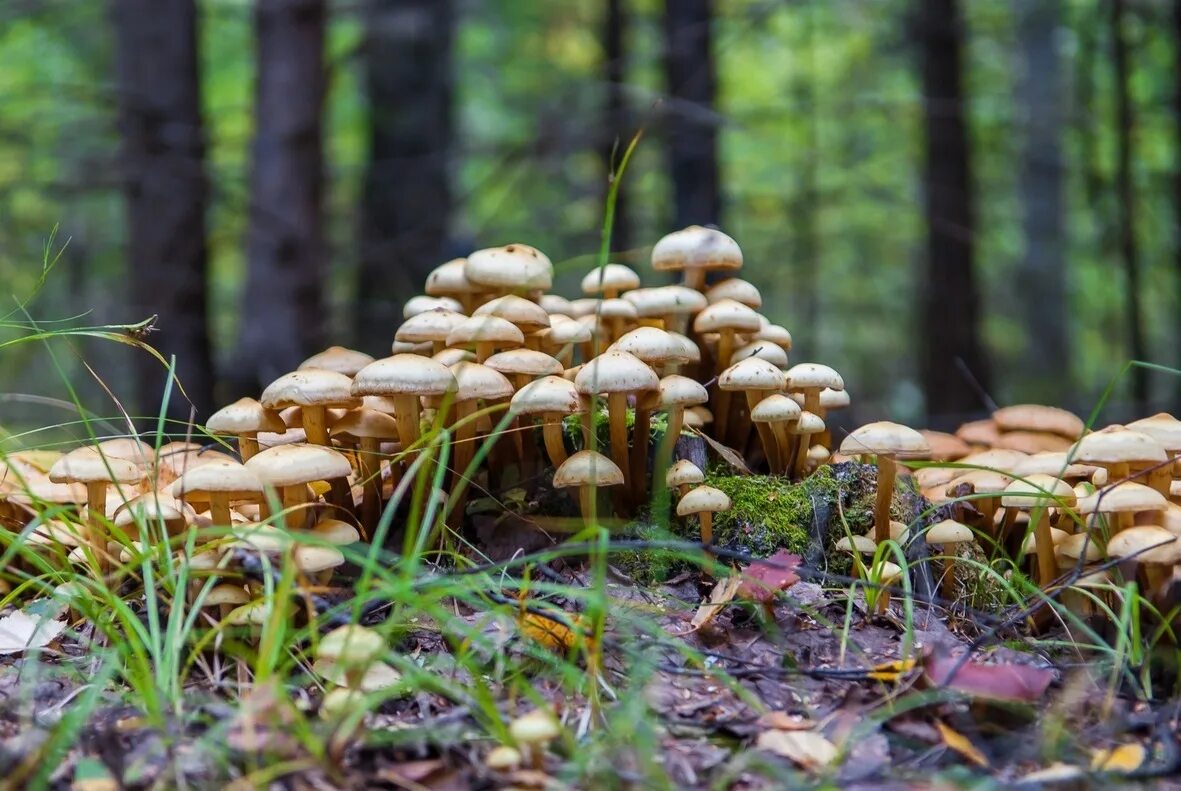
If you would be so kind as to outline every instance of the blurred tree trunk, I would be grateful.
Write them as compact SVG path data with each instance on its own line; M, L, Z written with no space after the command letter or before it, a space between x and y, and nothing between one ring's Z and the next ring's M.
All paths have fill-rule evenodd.
M606 82L606 100L604 110L604 122L606 142L603 153L607 178L607 188L623 154L629 144L632 132L625 89L627 77L627 63L625 46L627 26L626 0L607 0L603 34L604 48L604 78ZM632 239L626 189L621 187L617 195L611 245L611 251L627 251L631 249ZM643 262L629 261L633 265Z
M979 335L979 308L974 269L974 226L973 185L966 119L966 98L963 88L963 21L957 0L919 0L917 23L921 61L925 138L924 198L927 223L927 256L920 330L922 341L921 369L928 414L947 420L978 411L983 405L979 394L959 369L961 363L984 388L988 387L989 371Z
M451 0L368 0L366 8L365 76L370 115L369 134L369 159L365 175L360 234L360 265L357 315L358 346L371 353L388 354L393 335L401 320L400 303L421 291L426 275L444 260L449 236L452 196L447 169L453 136L453 71L452 50L454 11Z
M121 160L127 208L131 306L123 319L139 320L157 313L159 331L149 339L166 356L175 355L177 375L199 417L205 417L213 402L214 375L207 320L206 176L204 168L205 141L200 110L197 46L197 14L194 0L112 0L110 8L115 31L119 126L122 136ZM138 415L156 415L160 407L167 373L158 362L144 354L136 355ZM175 389L166 411L170 419L189 420L192 409Z
M325 89L324 43L326 20L326 0L257 0L254 15L257 69L254 94L255 131L253 140L247 248L248 273L240 316L241 326L233 370L228 373L237 393L256 394L261 387L293 368L322 345L325 314L322 273L326 257L322 217L323 171L322 111Z
M818 290L820 262L818 220L820 205L818 178L820 151L818 94L815 89L817 36L814 2L810 0L798 7L798 13L804 14L803 27L805 40L799 54L798 76L792 90L797 119L804 125L803 162L799 171L800 182L789 210L793 219L794 259L797 280L794 290L801 309L798 334L813 358L817 357L815 343L817 338Z
M1177 295L1181 298L1181 0L1175 0L1173 7L1173 36L1174 58L1173 92L1174 142L1174 241L1174 265L1176 281L1174 287ZM1178 311L1177 336L1174 342L1181 351L1181 311ZM1169 408L1173 410L1181 409L1176 396ZM1173 363L1176 365L1181 364L1180 360Z
M1140 293L1140 268L1135 226L1135 194L1132 172L1132 138L1134 122L1131 105L1128 43L1124 32L1125 0L1110 0L1110 27L1113 44L1113 77L1115 93L1117 163L1115 176L1116 200L1116 225L1119 243L1119 252L1125 269L1125 307L1126 339L1130 359L1147 362L1147 353L1142 327L1142 315ZM1136 410L1142 415L1148 403L1148 369L1137 367L1132 369L1132 396Z
M1019 63L1016 96L1024 133L1018 175L1023 214L1025 249L1016 280L1017 308L1025 329L1025 342L1020 368L1025 372L1016 385L1019 400L1053 403L1069 395L1070 371L1066 278L1063 244L1063 166L1060 151L1063 122L1062 81L1056 39L1060 18L1060 0L1015 0Z
M715 109L716 79L711 33L713 0L665 0L664 19L664 68L668 100L663 114L667 135L669 160L675 195L675 227L682 227L691 224L718 224L721 218L722 206L717 148L718 117Z

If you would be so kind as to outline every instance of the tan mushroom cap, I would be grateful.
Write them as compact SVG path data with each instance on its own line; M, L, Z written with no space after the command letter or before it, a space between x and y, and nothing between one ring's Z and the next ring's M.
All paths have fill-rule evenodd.
M1092 535L1086 532L1068 534L1055 543L1055 554L1060 556L1060 560L1066 560L1072 562L1076 561L1085 554L1084 562L1094 562L1102 559L1104 555L1102 550Z
M750 357L734 364L723 371L718 378L718 387L723 390L782 390L786 384L787 380L783 372L773 364L757 357Z
M996 470L980 469L982 470L969 470L951 480L947 485L946 492L950 494L963 483L971 486L974 493L1000 496L1012 481L1012 477Z
M762 306L762 298L758 288L748 281L739 278L731 277L720 281L707 289L705 295L708 302L712 303L725 299L730 299L745 305L753 309L757 309Z
M982 445L991 447L999 439L1000 433L996 423L990 419L971 421L960 426L955 432L956 436L973 445Z
M551 317L551 323L555 313L570 317L570 300L556 294L544 294L538 299L538 303Z
M901 577L903 573L902 567L890 561L882 560L870 568L868 571L870 578L876 578L882 585L890 585Z
M693 225L663 236L653 247L651 258L652 267L658 271L693 269L720 270L740 269L743 263L742 251L735 240L721 231L697 225Z
M51 481L48 475L32 468L21 471L20 477L5 470L0 473L0 501L6 500L24 505L29 505L37 503L79 504L87 502L87 491L85 486L79 483L56 483Z
M825 430L825 424L822 418L811 412L805 410L800 413L799 418L789 426L789 433L796 434L819 434Z
M212 433L238 434L256 432L285 433L286 426L275 410L267 408L253 398L242 398L222 408L209 417L205 427Z
M485 365L473 362L462 362L450 367L457 384L456 401L466 401L476 399L498 399L511 397L514 391L512 384L503 374Z
M466 258L457 258L448 261L438 266L429 273L425 281L424 290L427 295L441 297L474 293L479 290L466 276Z
M1081 418L1065 409L1035 404L1021 404L1000 408L993 413L992 420L1001 432L1021 431L1053 433L1071 439L1076 439L1082 436L1085 426Z
M524 345L524 336L520 328L509 321L497 316L484 315L470 317L453 327L446 340L447 346L460 346L483 342L502 344Z
M621 297L635 305L638 317L656 317L670 315L687 315L699 312L707 306L708 302L705 296L694 289L678 285L670 285L648 288L638 288L624 293Z
M930 454L930 448L920 432L903 425L887 421L878 421L861 426L845 437L840 446L840 453L848 455L886 455L904 458L914 458Z
M467 319L463 314L455 311L440 309L435 309L419 313L403 322L395 333L395 340L406 343L445 342L452 329Z
M878 546L872 538L864 535L855 534L851 536L844 536L835 543L835 550L851 553L856 553L864 555L874 555Z
M651 365L662 365L669 362L689 362L689 356L680 340L664 330L645 326L631 330L623 335L610 346L609 350L624 351Z
M1155 439L1147 434L1131 430L1121 426L1111 426L1082 437L1074 447L1073 460L1085 463L1158 463L1167 461L1168 457L1163 446Z
M845 408L849 406L851 402L851 398L847 390L842 389L836 390L827 387L819 392L819 402L821 407L827 410L837 410Z
M250 594L243 586L230 583L221 583L210 589L203 599L203 607L215 607L224 605L237 606L246 604L252 599Z
M124 483L138 483L144 476L142 467L124 458L113 457L102 454L96 446L84 446L75 449L58 459L49 470L49 479L54 483L96 483L101 482Z
M529 745L544 744L558 737L561 733L559 724L549 712L541 709L535 709L510 722L509 731L513 739L519 743Z
M691 363L699 362L701 358L700 350L696 343L686 336L675 332L669 332L668 334L682 345L683 349L683 353L687 361Z
M927 442L930 449L929 458L936 461L954 461L969 455L971 451L970 445L959 437L945 432L923 429L918 431Z
M262 484L277 487L293 486L313 481L334 479L347 477L351 472L351 466L347 457L340 453L327 447L315 445L280 445L260 452L243 465L255 474Z
M1049 451L1058 452L1065 451L1071 448L1073 444L1072 440L1057 434L1046 432L1023 431L1019 430L1005 432L999 435L993 447L1017 450L1028 454L1032 454Z
M360 405L360 400L350 392L354 381L348 376L337 372L317 369L306 369L292 372L281 376L266 387L260 397L261 404L268 409L280 409L293 406L318 406L336 408L353 408Z
M751 420L755 422L766 422L770 423L794 421L800 418L802 411L798 403L785 395L776 393L762 399L750 413Z
M687 459L681 459L672 465L666 473L665 480L666 486L672 488L703 483L705 479L703 473L697 466Z
M517 414L526 415L549 413L574 414L582 410L581 401L574 383L559 376L547 376L531 382L513 395L510 404L510 410Z
M402 354L378 360L359 371L353 381L353 392L357 395L379 395L383 396L402 395L439 396L455 391L457 386L454 377L448 367L437 361L417 355Z
M189 469L172 484L171 491L173 497L199 502L204 501L201 496L211 493L222 493L233 499L260 499L263 493L263 483L253 471L245 465L232 460L223 460Z
M1121 531L1110 539L1107 546L1107 556L1123 558L1135 555L1136 562L1170 565L1181 563L1181 538L1160 527L1153 525L1131 527Z
M757 332L750 336L752 342L764 341L772 343L780 347L786 352L791 351L793 341L790 331L780 325L772 324L768 324L761 326Z
M1031 554L1036 551L1038 544L1036 531L1032 531L1026 535L1023 544L1022 550L1024 554ZM1059 544L1067 537L1072 534L1055 527L1050 527L1049 530L1052 545L1056 550Z
M365 408L361 408L347 413L333 425L332 430L332 436L344 435L357 439L370 439L393 440L398 439L397 424L396 419L386 412Z
M568 315L575 319L580 319L586 316L594 313L598 310L601 300L597 298L579 298L569 301L569 310Z
M731 299L723 299L708 305L694 317L693 330L697 333L719 332L723 330L732 330L738 332L756 332L760 327L759 314L749 307Z
M395 355L402 354L410 354L423 356L427 356L431 354L433 346L430 342L418 343L410 343L396 340L391 343L391 354Z
M617 319L632 320L638 317L634 304L620 298L610 298L601 300L596 310L597 317L604 319Z
M740 347L732 354L729 362L733 364L751 357L756 357L767 361L779 368L787 368L789 361L788 355L780 346L766 341L762 342L757 341Z
M560 361L549 355L539 351L520 348L497 353L489 356L484 365L503 374L510 375L520 374L534 377L560 375L565 368Z
M973 453L960 459L959 463L961 464L1009 472L1013 471L1028 457L1027 453L1010 449L990 448L990 449Z
M659 379L659 393L661 407L667 409L674 407L685 407L708 403L708 393L705 387L694 379L676 374L671 374Z
M1011 466L1014 474L1024 477L1038 473L1071 478L1089 477L1097 468L1075 463L1067 463L1068 457L1066 452L1047 451L1026 456Z
M683 517L706 512L715 513L729 510L732 504L729 496L720 490L710 486L701 485L691 490L681 497L677 506L677 515Z
M1164 510L1169 503L1159 492L1145 485L1128 481L1104 488L1078 500L1078 509L1081 514L1104 513L1117 513Z
M588 295L600 294L609 291L620 292L640 288L640 276L628 266L614 263L607 263L588 272L581 281L581 292Z
M537 249L525 244L514 243L509 245L478 250L469 255L464 266L464 275L470 283L487 288L509 291L517 290L546 291L552 287L553 265L549 258Z
M1067 507L1074 505L1076 498L1073 487L1053 475L1038 473L1034 473L1022 479L1014 480L1006 486L1001 503L1004 508L1032 509L1038 506L1051 505L1059 505Z
M601 393L634 392L659 389L659 379L651 367L633 355L626 352L616 351L608 351L598 356L582 367L575 378L575 386L581 394L590 395Z
M337 345L335 345L305 359L298 367L299 371L311 369L333 371L350 377L363 367L373 361L373 357L362 352Z
M135 524L138 519L154 522L193 522L196 518L196 513L192 507L170 495L159 492L148 492L119 505L115 512L114 523L117 527L125 528Z
M543 331L542 336L546 342L554 345L561 346L573 343L582 343L589 342L593 336L593 330L575 319L568 319L556 321L551 316L551 325L548 331Z
M816 363L799 363L790 368L786 373L789 388L795 390L810 388L829 388L835 390L844 390L844 383L842 377L835 370L828 366Z
M462 362L469 362L477 360L475 354L466 349L446 348L432 355L431 359L442 364L446 367Z
M349 624L335 628L323 636L316 647L315 655L318 660L324 660L342 668L363 668L380 659L388 650L385 638L379 633L361 625Z
M557 488L592 486L610 486L623 484L624 478L621 469L608 457L593 451L583 450L570 456L555 471L553 485Z
M944 545L948 546L975 542L975 536L973 532L968 526L951 519L946 519L930 526L925 532L925 539L927 544Z
M346 562L343 554L337 547L329 545L322 546L308 545L300 545L295 548L293 557L296 567L306 573L315 573L327 571L340 566Z
M421 313L436 310L443 310L462 313L463 305L457 300L450 297L443 297L416 295L407 300L403 306L402 315L404 320L410 319Z
M1127 424L1127 428L1147 435L1153 438L1169 452L1181 451L1181 421L1170 414L1161 412L1151 416L1137 420Z
M536 303L515 295L507 295L488 301L473 311L473 319L477 316L495 316L506 320L518 327L525 334L539 331L551 326L551 320L546 310Z
M360 534L356 527L350 523L342 520L331 518L322 518L313 526L312 531L316 537L334 546L343 546L352 544L361 540Z

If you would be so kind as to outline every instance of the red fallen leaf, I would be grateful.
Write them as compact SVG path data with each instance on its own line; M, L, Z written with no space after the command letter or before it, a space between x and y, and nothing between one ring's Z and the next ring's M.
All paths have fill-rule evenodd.
M755 561L742 571L742 582L738 590L737 597L765 604L771 603L777 592L788 589L801 579L795 571L802 563L802 558L798 555L781 550L768 558Z
M961 661L961 657L944 652L931 651L925 656L922 663L924 678L929 685L957 690L975 697L1018 702L1035 702L1043 696L1054 677L1053 670L1018 664L988 664L970 660Z

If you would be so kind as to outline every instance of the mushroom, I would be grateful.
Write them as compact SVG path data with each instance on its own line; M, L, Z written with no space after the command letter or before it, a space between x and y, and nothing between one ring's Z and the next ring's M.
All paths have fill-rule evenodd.
M623 294L622 298L632 303L636 307L637 320L641 325L654 326L675 334L685 331L688 317L705 308L708 303L704 295L693 289L675 285L659 287L634 289Z
M807 461L810 448L810 438L824 431L825 423L818 415L808 411L801 411L799 419L789 424L788 432L798 437L793 443L794 452L789 452L790 460L788 464L788 469L794 476L802 478L807 472Z
M453 327L447 337L446 344L450 347L474 347L477 361L483 363L499 349L520 347L524 345L524 335L518 327L507 320L496 316L485 315L470 317Z
M460 303L459 307L453 309L469 312L474 305L474 298L480 289L466 278L466 258L456 258L441 264L429 273L425 281L424 290L429 297L454 299ZM404 308L404 318L410 318Z
M783 372L771 363L756 357L749 357L726 368L719 376L717 386L722 391L741 391L745 394L748 409L751 414L763 398L783 389L787 381ZM765 456L770 466L772 458L776 455L776 443L774 434L767 422L755 421L754 421ZM731 432L736 447L744 445L749 427L745 427L740 434Z
M383 396L391 398L394 404L399 436L404 453L414 447L420 439L420 397L441 397L456 390L455 379L448 367L437 361L416 355L395 355L374 362L360 371L353 380L352 393L358 396Z
M670 489L675 489L681 497L685 496L691 487L703 483L705 479L703 473L697 466L687 459L680 459L668 469L665 478L666 486Z
M608 345L622 337L628 330L629 326L637 320L637 312L634 305L630 302L619 298L608 298L600 302L595 313L591 318L595 320L596 337L602 335L601 328L606 327L605 335ZM592 351L596 352L599 350L592 347Z
M486 403L509 398L513 395L513 386L504 375L484 365L464 362L451 367L451 371L457 384L455 396L455 438L454 471L457 481L466 474L475 454L476 430L475 414L481 401ZM458 513L462 515L462 508L456 506ZM452 486L453 494L457 487Z
M1156 440L1164 449L1169 460L1173 462L1181 451L1181 421L1166 412L1157 414L1127 424L1127 428L1147 435ZM1169 496L1173 467L1173 463L1161 465L1159 463L1151 466L1146 483L1167 497Z
M745 280L735 277L731 277L719 281L705 290L704 294L708 302L712 304L723 299L730 299L756 310L762 306L762 297L757 287Z
M544 750L546 745L558 737L561 733L559 725L550 713L539 708L513 720L509 726L509 734L530 757L532 766L535 771L542 771L544 767Z
M340 346L332 346L306 359L298 366L298 370L305 370L312 369L333 371L351 377L360 369L375 359L371 356L365 353Z
M300 508L308 503L307 483L317 481L329 481L346 478L353 470L346 456L332 449L315 445L282 445L262 451L244 465L255 474L264 487L269 486L278 490L283 507L287 509Z
M604 298L619 298L622 292L640 288L640 279L636 272L627 266L613 263L607 263L593 269L584 276L581 282L582 293L592 296L600 296Z
M436 354L446 349L446 342L451 331L467 319L462 313L443 309L437 309L418 313L404 322L395 333L395 342L415 344L430 343L432 354Z
M1129 481L1125 481L1099 490L1078 500L1078 510L1081 515L1102 514L1114 514L1117 518L1116 526L1108 528L1112 534L1131 528L1134 524L1135 514L1152 511L1164 511L1169 503L1160 493L1147 486Z
M84 446L71 451L58 459L49 470L49 480L54 483L78 483L86 485L87 497L87 521L88 529L87 544L96 557L98 574L105 573L108 566L106 555L106 516L108 489L109 484L139 484L144 476L144 468L126 459L106 456L96 446Z
M713 373L721 373L727 366L736 346L735 337L738 332L753 332L759 329L759 315L749 307L729 299L723 299L708 306L696 315L693 324L694 333L700 336L706 333L719 333ZM716 436L720 442L727 442L730 396L728 391L716 389L714 407Z
M531 381L540 377L559 376L564 370L561 362L546 353L528 349L516 349L492 355L484 364L506 376L512 383L515 390L519 392ZM521 433L526 426L518 417L513 420L512 437L516 451L520 454L525 467L531 466L536 458L535 447L531 436L522 441Z
M850 433L841 444L840 452L847 455L875 455L878 471L878 479L876 487L874 517L874 539L878 544L889 538L890 512L897 470L896 458L908 458L929 453L930 449L922 435L913 429L892 422L882 421L864 425Z
M702 543L708 546L713 542L712 517L714 513L730 510L731 506L730 498L724 492L711 486L701 485L691 490L679 499L676 512L679 517L697 516L700 524L700 534Z
M922 429L918 432L923 436L930 448L930 459L937 462L955 461L967 456L972 452L971 447L968 443L953 434L945 432L926 429ZM954 468L943 468L929 467L915 472L937 471L941 474L947 474L944 483L950 480L956 472Z
M531 336L535 343L538 339L535 334L549 328L552 324L549 315L541 306L536 303L515 295L507 295L492 300L473 310L473 316L494 316L507 320L519 329L528 343Z
M1005 488L1001 503L1003 507L1031 512L1030 520L1037 514L1034 530L1038 572L1037 577L1039 584L1046 585L1057 576L1057 567L1049 517L1050 508L1073 508L1076 502L1074 490L1070 485L1052 475L1033 474L1023 479L1014 480ZM1001 541L1007 537L1002 533Z
M191 468L172 484L171 492L174 497L189 503L207 505L214 525L228 527L232 524L230 508L234 501L258 502L264 499L263 485L253 471L233 459Z
M623 471L610 459L594 451L582 450L570 456L555 471L553 482L555 488L578 487L580 508L584 520L590 523L595 512L595 497L598 487L616 486L624 483Z
M943 556L944 568L940 586L942 595L946 602L951 603L958 599L955 583L955 571L958 545L975 543L975 536L969 527L950 519L946 519L930 526L926 531L925 538L927 545L937 545L943 547Z
M305 369L283 375L266 387L260 398L261 405L268 409L282 409L294 406L301 407L301 422L309 443L326 446L330 445L326 411L331 408L351 409L360 405L360 400L349 392L353 381L347 376L338 372L316 369Z
M565 416L581 412L582 406L575 384L559 376L547 376L528 384L515 393L510 402L510 409L516 414L523 416L539 415L541 420L544 444L551 463L557 468L567 459L562 422Z
M958 437L962 439L975 449L987 449L993 447L999 439L1000 433L996 423L990 419L983 419L962 424L954 433Z
M657 271L682 271L685 286L700 291L704 290L707 272L740 269L743 263L742 250L733 238L715 229L693 225L662 237L653 248L651 256L652 267Z
M676 443L684 427L684 416L687 408L704 404L708 401L708 393L704 387L695 380L676 374L669 374L659 381L659 404L667 416L666 429L657 454L657 463L655 469L659 470L665 466L672 457Z
M464 275L470 283L495 296L513 293L522 294L539 294L552 288L553 264L545 254L529 245L514 243L504 246L477 250L467 257L464 267Z
M398 439L398 428L396 419L390 415L370 409L361 408L350 412L333 426L333 436L350 438L358 443L357 460L363 492L361 523L371 534L379 521L383 497L382 460L383 456L381 445L383 441L392 441Z
M454 312L464 312L465 308L460 301L449 297L436 297L420 295L416 295L407 300L403 305L402 316L403 320L409 319L421 313L433 310L446 310Z
M1085 428L1083 421L1076 415L1064 409L1036 404L1021 404L997 409L992 415L992 422L1000 433L1019 432L1032 432L1052 434L1071 440L1076 440L1083 435Z
M877 586L871 593L867 592L867 605L872 598L871 611L876 614L883 614L887 611L891 597L890 588L902 577L903 569L895 563L883 559L866 569L867 579L871 584Z
M1108 471L1107 481L1114 483L1129 477L1133 465L1140 467L1167 463L1169 458L1163 446L1150 435L1115 425L1084 436L1078 441L1070 455L1072 461L1100 466Z
M380 660L387 650L386 641L381 634L371 629L354 624L348 624L336 628L321 637L315 649L316 661L327 663L343 671L347 687L359 690L369 667Z
M1110 539L1107 546L1107 556L1115 558L1128 558L1141 568L1145 583L1143 592L1149 596L1168 584L1173 572L1173 566L1181 562L1181 538L1163 528L1151 525L1129 527Z
M759 428L771 471L774 475L782 475L788 472L791 448L788 426L800 419L802 412L801 408L793 399L781 394L772 394L759 401L751 410L751 421ZM772 444L768 446L762 430L766 426L772 435Z

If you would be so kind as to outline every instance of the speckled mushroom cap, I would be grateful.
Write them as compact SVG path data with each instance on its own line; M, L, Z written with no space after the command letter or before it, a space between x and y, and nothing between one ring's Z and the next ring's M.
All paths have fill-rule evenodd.
M353 381L352 390L356 395L379 395L383 396L402 395L439 396L455 391L457 386L454 377L448 367L437 361L417 355L404 354L380 359L359 371Z
M1128 429L1148 435L1157 441L1168 452L1174 453L1181 450L1181 421L1170 414L1162 412L1127 424Z
M701 360L700 350L696 343L686 336L676 332L669 332L670 337L679 342L683 349L683 353L687 361L691 363L695 363Z
M173 497L194 501L204 501L203 496L212 493L223 493L234 499L244 498L257 499L261 498L263 493L263 485L253 470L234 460L221 460L189 469L172 484L171 491Z
M791 367L786 373L788 387L793 390L801 390L809 388L843 390L844 386L843 378L835 370L828 366L816 363L800 363Z
M84 446L73 450L58 459L50 468L49 479L55 483L95 483L102 482L125 483L138 483L144 476L143 468L131 461L102 454L96 446Z
M524 335L518 327L509 321L498 316L483 315L469 317L452 328L446 339L447 346L460 346L484 342L519 346L524 344Z
M1044 432L1055 434L1075 440L1082 435L1085 428L1084 422L1076 415L1064 409L1036 404L1021 404L1001 408L995 411L992 416L993 421L1001 432L1022 431Z
M783 372L773 364L757 357L749 357L726 368L719 376L717 384L721 390L780 390L785 387L787 380Z
M731 299L722 299L708 305L694 317L693 328L695 333L719 332L723 330L732 330L738 332L756 332L760 329L759 314L749 307Z
M512 397L514 390L512 384L503 374L485 365L472 362L462 362L450 367L457 384L456 401L465 401L477 399L498 399Z
M887 421L878 421L861 426L845 437L840 446L840 453L847 455L884 455L905 458L914 458L930 454L930 448L926 441L918 431L899 424Z
M708 393L704 386L694 379L676 374L671 374L662 378L659 383L660 407L667 409L674 407L684 407L708 403Z
M398 438L397 424L396 419L386 412L365 408L361 408L347 413L333 425L331 434L336 437L341 435L358 439L372 439L393 440Z
M658 271L693 269L720 270L735 270L741 268L743 261L742 251L735 240L721 231L696 225L692 225L664 236L654 246L651 256L652 267Z
M276 433L285 433L286 427L277 411L265 407L254 398L242 398L220 409L208 418L206 428L212 433L237 434L262 431Z
M449 297L439 297L416 295L407 300L403 305L402 316L405 321L421 313L433 310L444 310L463 313L463 306L459 301Z
M265 388L260 398L261 405L270 409L281 409L293 406L319 406L331 408L353 408L360 405L360 399L351 393L353 381L349 376L333 371L314 369L306 369L292 372L281 376Z
M589 486L610 486L623 484L624 480L622 471L611 459L594 451L582 450L570 456L555 471L553 485L558 488Z
M706 512L713 513L729 510L731 506L731 501L728 495L716 488L704 485L695 487L679 499L677 507L677 515L682 517Z
M1181 539L1164 529L1153 525L1133 526L1121 531L1111 538L1107 546L1107 556L1121 558L1135 555L1136 562L1169 565L1181 563Z
M673 488L689 485L696 485L704 482L704 473L688 459L680 459L670 467L666 473L665 480L666 486Z
M449 334L453 328L467 319L462 313L454 311L441 309L436 309L419 313L403 322L395 333L395 340L399 342L412 343L436 342L441 343L446 341Z
M803 412L797 402L783 394L776 393L761 399L750 413L750 417L753 422L763 423L788 422L798 420Z
M1166 498L1151 487L1130 481L1126 481L1097 491L1078 500L1078 509L1081 514L1135 512L1164 510L1168 504Z
M610 291L621 292L639 288L640 282L638 274L628 266L614 263L608 263L604 266L594 268L585 275L581 282L581 292L588 295L595 295Z
M575 379L575 386L581 394L588 395L599 393L632 392L659 389L659 379L651 367L627 352L609 351L600 355L582 367Z
M495 316L506 320L518 327L525 334L536 332L551 326L551 319L546 310L536 303L515 295L506 295L489 301L473 310L473 316Z
M466 275L466 258L456 258L441 264L429 273L425 281L424 291L428 295L436 297L445 297L475 293L480 289L469 281Z
M767 361L779 368L786 368L789 363L788 355L780 346L766 341L761 342L757 341L737 348L730 359L731 365L751 357L756 357Z
M748 281L735 277L722 280L707 289L705 295L708 302L712 303L725 299L730 299L745 305L753 309L758 309L762 304L762 298L758 288Z
M792 337L789 331L784 327L774 324L766 324L761 326L757 332L750 336L751 342L764 341L772 343L780 347L786 352L792 351Z
M535 377L560 375L564 369L562 363L553 357L542 352L529 349L519 348L490 355L483 365L507 375L525 375Z
M525 244L515 243L509 245L478 250L468 256L464 268L464 274L469 282L485 289L541 291L549 290L552 286L553 268L550 259L537 249Z
M638 317L653 317L671 315L685 315L696 313L705 308L708 302L705 296L694 289L678 285L634 289L623 294L622 298L632 303L636 307Z
M580 412L582 408L578 392L573 382L567 380L560 376L547 376L529 383L513 395L510 404L510 410L517 414L526 415L549 413L574 414Z
M1006 508L1031 509L1039 506L1052 505L1070 507L1076 503L1076 497L1072 486L1053 475L1041 473L1034 473L1019 479L1011 481L1006 487L1002 496L1001 505Z
M319 445L293 445L276 446L260 452L245 463L245 467L254 473L262 484L281 488L321 480L328 480L347 477L352 471L348 458L335 450Z
M689 355L680 340L662 329L644 326L631 330L623 335L610 346L609 350L624 351L651 365L661 365L671 362L689 362Z
M298 367L299 370L315 369L333 371L350 377L367 364L373 361L373 357L362 352L335 345L305 359Z
M847 408L851 402L851 398L847 390L843 389L837 390L825 387L819 394L819 402L821 407L827 410L836 410Z
M1083 436L1075 446L1071 456L1076 462L1103 464L1120 463L1154 463L1165 462L1168 458L1164 448L1157 440L1145 433L1131 430L1121 426L1110 426L1102 430Z

